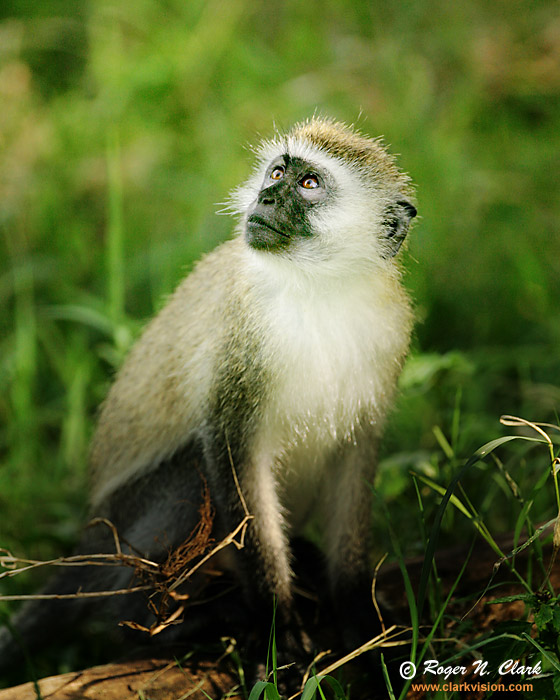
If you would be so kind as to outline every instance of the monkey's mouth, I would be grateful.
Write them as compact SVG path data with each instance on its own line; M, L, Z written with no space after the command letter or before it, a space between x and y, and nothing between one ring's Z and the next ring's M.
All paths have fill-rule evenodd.
M286 247L290 240L290 236L273 225L263 217L257 214L253 214L247 218L246 232L246 236L248 244L255 249L274 250Z
M265 227L277 234L284 237L289 238L288 234L285 233L279 229L274 226L263 217L257 214L254 214L249 217L247 222L249 226Z

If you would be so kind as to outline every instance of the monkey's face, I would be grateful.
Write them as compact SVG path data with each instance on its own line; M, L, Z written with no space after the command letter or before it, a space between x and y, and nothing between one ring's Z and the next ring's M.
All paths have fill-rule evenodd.
M264 181L253 206L248 213L245 234L248 243L253 249L274 251L287 248L303 238L309 238L315 235L310 220L311 210L325 203L332 194L332 185L328 173L301 158L284 154L271 162L266 171Z
M409 193L407 177L401 175L384 149L373 140L355 135L340 124L311 122L294 129L291 133L263 143L256 152L257 164L253 174L246 183L234 192L230 201L230 210L240 215L239 233L243 236L257 264L289 267L315 275L321 272L341 279L362 269L369 274L376 268L389 266L407 233L409 221L417 212L408 200Z
M272 262L271 257L279 264L284 260L297 267L317 272L321 269L341 276L356 270L356 264L379 264L383 256L382 248L384 236L376 235L381 231L386 208L385 193L371 185L360 170L318 149L297 142L287 144L287 149L270 154L266 161L262 158L260 168L241 193L247 197L241 231L249 247Z
M377 199L364 184L361 173L331 155L304 142L289 140L283 143L273 144L261 151L257 170L247 184L236 192L238 211L243 212L240 230L250 248L271 262L275 260L280 265L284 260L299 269L304 268L315 273L322 269L340 274L352 269L357 258L380 259L375 236L371 234L379 220Z

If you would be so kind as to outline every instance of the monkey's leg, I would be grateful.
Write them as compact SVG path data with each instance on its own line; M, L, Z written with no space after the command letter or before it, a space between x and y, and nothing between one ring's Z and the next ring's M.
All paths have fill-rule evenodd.
M359 449L349 450L337 466L338 479L334 478L329 483L334 490L327 500L331 503L330 516L326 523L326 532L328 539L328 569L341 638L346 651L352 651L382 633L383 628L372 599L372 583L374 568L370 563L371 521L371 493L369 485L372 481L375 462L374 441L367 442L365 453ZM383 653L385 663L389 669L394 693L399 694L402 680L394 667L408 655L407 647L394 647L376 648L360 656L353 665L364 683L370 687L385 687L385 681L382 674L379 653ZM378 597L377 602L385 629L397 622L391 610L386 607Z
M349 446L331 462L329 478L325 480L327 491L323 509L324 529L326 537L327 572L345 646L354 648L379 633L380 628L371 596L372 569L369 563L369 556L371 537L371 494L367 483L375 461L375 450L370 446L365 450L355 446Z

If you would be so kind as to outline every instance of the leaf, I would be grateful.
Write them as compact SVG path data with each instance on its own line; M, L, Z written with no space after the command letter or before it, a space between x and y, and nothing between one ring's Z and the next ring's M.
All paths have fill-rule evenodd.
M522 635L535 647L540 651L543 656L553 667L558 672L560 672L560 665L558 659L553 657L550 653L543 648L540 644L527 633L523 632Z
M560 672L557 671L554 675L553 680L553 686L556 694L559 699L560 697Z
M556 631L560 631L560 608L557 603L553 608L553 625Z
M446 488L438 484L428 477L421 474L415 474L416 478L428 486L437 493L444 496L446 492ZM451 504L455 506L461 513L471 520L474 519L472 515L458 497L454 495L449 498Z
M535 614L534 618L536 624L539 631L545 628L547 624L553 620L553 611L550 606L545 604L540 606L539 610Z
M305 685L301 700L312 700L315 696L315 694L323 680L327 681L334 693L337 700L345 700L345 695L342 688L336 679L330 676L314 676L307 681Z
M264 697L268 698L268 700L281 700L280 696L276 688L273 683L266 681L258 681L252 689L249 696L249 700L259 700L259 698Z
M533 600L533 596L530 594L517 594L493 599L485 602L487 603L484 604L489 605L501 603L508 603L517 601L521 600L527 603Z
M515 524L513 541L516 546L519 541L520 535L523 527L526 523L526 521L529 512L533 504L533 500L528 500L530 501L525 502L521 511L518 516Z
M477 450L474 456L476 456L480 459L484 459L499 446L513 440L521 440L546 444L548 443L542 439L519 435L510 436L512 435L495 439L487 443Z

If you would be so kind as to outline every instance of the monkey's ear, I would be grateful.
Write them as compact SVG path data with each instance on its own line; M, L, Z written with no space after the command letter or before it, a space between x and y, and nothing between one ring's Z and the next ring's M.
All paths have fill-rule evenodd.
M384 222L384 228L387 246L387 257L392 257L396 255L400 248L407 234L411 219L415 217L417 213L416 208L409 202L402 200L387 208Z

